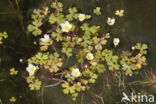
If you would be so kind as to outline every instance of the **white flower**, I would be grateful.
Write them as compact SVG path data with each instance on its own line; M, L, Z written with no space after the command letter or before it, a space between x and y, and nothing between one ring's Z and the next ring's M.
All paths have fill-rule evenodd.
M85 14L79 14L79 20L82 21L85 19Z
M119 38L114 38L113 42L116 47L119 43L120 41L120 39Z
M41 41L45 43L48 43L50 40L49 35L45 34L43 39L42 37L41 40Z
M63 32L69 32L72 27L71 23L70 25L68 21L67 21L64 23L60 24Z
M88 68L88 65L83 66L86 68Z
M29 73L30 76L34 75L35 71L36 71L36 67L33 65L31 64L30 63L26 69Z
M22 64L23 60L21 57L19 60Z
M107 24L111 26L112 25L114 25L115 21L115 19L114 18L110 18L110 16L107 20Z
M80 74L79 68L73 68L72 71L71 75L74 77L79 77L81 73Z
M135 50L135 46L132 46L132 50Z
M89 60L93 60L94 58L94 57L92 53L88 53L86 56L87 59Z

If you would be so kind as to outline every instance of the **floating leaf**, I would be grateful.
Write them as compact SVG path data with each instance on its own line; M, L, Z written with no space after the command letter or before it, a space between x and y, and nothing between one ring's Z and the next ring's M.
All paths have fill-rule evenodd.
M116 15L120 17L122 17L124 14L124 10L116 10L115 12L115 16Z
M16 98L14 96L10 98L9 101L12 103L16 102Z
M55 72L55 73L60 70L58 69L63 65L62 60L63 59L58 58L56 62L56 59L55 61L51 59L47 61L48 62L44 65L45 69L47 69L51 72Z
M52 24L54 24L57 20L54 14L52 13L49 18L49 22Z
M39 20L40 21L36 20L32 22L34 23L33 24L29 24L28 27L28 31L31 32L32 32L32 34L36 36L41 34L42 32L39 28L42 24L43 23Z
M6 32L2 32L1 34L0 32L0 44L4 43L2 41L4 37L6 39L8 36Z
M18 74L18 70L15 70L15 68L11 68L10 71L10 75L17 75Z
M66 20L67 18L70 22L71 21L75 18L76 20L78 17L77 9L74 7L75 8L70 8L68 9L69 13L69 14L66 15Z
M96 7L93 11L93 13L95 13L97 15L101 15L101 8L100 7Z

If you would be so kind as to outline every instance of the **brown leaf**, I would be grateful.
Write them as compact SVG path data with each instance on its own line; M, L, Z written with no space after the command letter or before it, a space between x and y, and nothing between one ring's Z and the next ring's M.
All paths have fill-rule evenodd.
M103 45L105 45L107 42L107 40L101 40L100 44L101 43Z
M46 51L48 48L48 46L42 46L39 48L43 51Z
M97 44L95 47L96 50L102 50L102 45L101 44Z
M63 65L62 60L63 59L59 58L58 57L57 62L54 62L52 59L48 60L44 67L44 68L49 70L51 72L55 72L55 73L60 70L58 69Z
M48 46L53 44L53 43L52 39L51 41L46 43L47 42L41 42L41 40L39 44L41 45L40 49L43 51L46 51L48 48Z

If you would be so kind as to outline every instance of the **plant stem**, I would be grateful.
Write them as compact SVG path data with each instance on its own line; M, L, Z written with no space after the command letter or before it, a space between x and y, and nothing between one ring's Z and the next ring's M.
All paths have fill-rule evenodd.
M82 92L81 103L82 104L83 104L83 102L84 94Z
M53 78L50 79L61 82L65 82L64 83L67 81L61 79Z
M0 104L3 104L1 98L0 99Z
M52 45L51 45L55 52L57 52L56 48Z
M52 87L56 86L62 82L58 82L55 84L43 86L46 87Z
M60 79L47 77L43 75L42 75L39 77L45 79L49 80L53 80L61 82L65 82L64 83L67 81Z
M51 76L54 76L67 74L70 72L61 72L63 73L51 74Z

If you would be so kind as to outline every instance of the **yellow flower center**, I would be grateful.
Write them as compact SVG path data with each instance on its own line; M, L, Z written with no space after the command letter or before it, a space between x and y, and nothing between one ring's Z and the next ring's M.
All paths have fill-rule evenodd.
M85 18L82 16L80 16L80 20L83 20Z
M78 72L74 72L74 75L77 76L78 76Z
M88 59L91 60L92 58L92 56L88 56Z
M49 39L44 40L47 42L48 42L51 40Z
M69 26L65 26L64 29L64 30L68 31L69 30Z
M32 67L31 69L30 67L30 71L33 72L36 70Z
M114 23L111 21L108 23L111 25Z
M113 43L117 44L119 42L116 41Z

